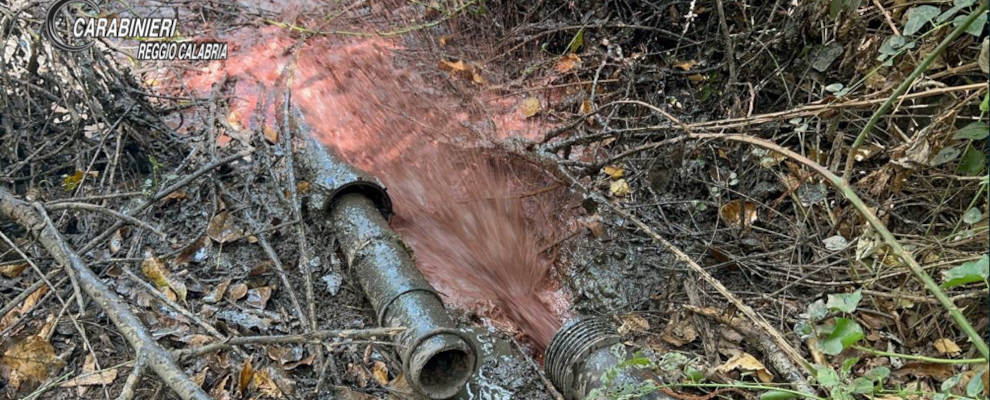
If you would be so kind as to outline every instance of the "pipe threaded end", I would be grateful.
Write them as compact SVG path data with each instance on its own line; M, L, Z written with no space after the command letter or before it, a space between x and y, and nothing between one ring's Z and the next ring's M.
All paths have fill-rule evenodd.
M562 393L566 399L574 399L577 394L575 390L576 368L590 354L604 347L610 346L619 342L620 338L614 326L605 319L592 316L577 316L567 321L563 326L553 337L545 352L544 365L545 372L551 381Z

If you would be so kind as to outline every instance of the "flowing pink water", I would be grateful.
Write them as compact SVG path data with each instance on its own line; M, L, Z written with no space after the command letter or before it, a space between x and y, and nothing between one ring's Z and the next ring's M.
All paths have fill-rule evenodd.
M558 236L563 222L555 194L527 195L551 183L540 171L486 145L491 140L513 136L534 137L540 130L504 102L473 102L451 95L444 82L426 78L413 67L399 67L394 53L403 50L393 42L377 38L331 38L315 38L300 49L291 80L293 103L301 109L320 140L350 162L382 179L394 201L396 214L391 225L411 244L417 265L450 303L474 310L500 324L519 329L539 349L546 347L558 327L567 302L559 293L556 282L548 278L552 259L542 250ZM272 87L289 61L282 52L296 41L278 27L235 31L227 40L238 43L226 62L185 74L186 84L207 96L212 85L225 76L236 80L229 118L233 125L262 130L251 125L265 86ZM495 138L468 128L491 119L500 134ZM224 146L230 138L220 138Z

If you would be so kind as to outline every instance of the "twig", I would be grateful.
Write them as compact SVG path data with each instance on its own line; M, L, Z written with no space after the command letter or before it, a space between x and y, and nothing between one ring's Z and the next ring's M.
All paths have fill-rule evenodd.
M721 0L716 0L716 6L723 38L725 42L725 57L726 63L729 69L729 78L726 86L731 86L736 81L737 75L737 71L735 63L734 46L731 34L730 34L724 10L723 1Z
M15 297L0 309L0 317L4 316L14 308L21 304L27 297L46 284L46 279L39 279ZM58 273L58 269L52 269L46 276L47 279L51 279Z
M180 350L177 354L183 359L202 355L233 346L255 344L276 344L299 343L317 343L330 338L362 338L391 336L403 332L405 328L400 327L392 328L355 329L333 330L320 330L302 334L259 336L232 337L227 340L206 345L197 348Z
M879 233L894 254L906 263L913 274L952 316L956 323L986 359L990 359L990 349L982 337L968 321L961 311L917 261L911 253L906 250L874 213L862 200L849 185L847 181L838 176L819 164L797 153L771 142L743 135L711 134L690 134L689 136L696 139L720 139L747 143L759 146L777 152L802 164L820 174L842 193L875 230Z
M126 267L122 269L128 278L142 287L150 294L165 305L192 321L205 330L211 335L225 341L226 337L205 321L185 308L170 299L161 292L139 277Z
M56 260L70 269L77 275L82 288L102 309L138 354L147 352L149 366L182 400L210 400L211 398L182 371L172 358L170 353L160 346L150 332L117 294L103 283L96 274L85 265L79 255L73 251L69 247L43 211L36 211L28 204L16 198L5 188L0 188L0 215L15 221L31 232Z
M45 206L46 209L51 211L76 209L97 212L117 218L132 225L149 230L163 239L167 239L167 234L145 222L141 220L112 209L93 204L80 202L61 202Z
M987 360L983 358L969 359L945 359L914 355L889 352L877 350L862 346L854 345L853 348L875 355L885 357L894 357L898 358L925 362L935 364L983 364L987 362Z
M798 371L796 366L780 351L776 347L774 341L757 330L750 324L738 318L733 318L724 314L723 310L701 307L685 304L683 308L698 316L703 316L714 320L731 327L749 340L755 346L759 348L767 357L776 370L794 383L799 391L809 394L817 393Z
M170 194L183 187L210 171L221 166L240 159L251 154L252 150L243 150L239 152L219 160L215 161L184 177L168 187L159 191L149 199L133 210L126 212L126 214L131 216L136 215ZM79 250L79 253L84 254L103 241L123 226L123 222L118 221L109 228L89 242Z
M887 112L898 99L902 95L911 87L916 79L927 70L934 60L940 56L961 34L967 30L972 23L988 9L988 1L983 1L977 9L971 14L947 36L943 39L935 49L930 52L912 72L895 90L871 117L854 141L847 154L845 166L842 179L846 181L850 179L855 161L854 154L870 134L876 124ZM990 358L990 353L984 351L984 356Z
M778 331L714 277L679 248L668 241L654 231L638 218L607 199L597 192L593 192L561 166L557 166L561 173L575 186L581 189L586 196L607 207L617 214L634 224L642 231L673 254L678 260L684 263L717 291L759 328L769 335L784 353L806 374L810 373L806 360L783 337Z
M117 400L132 400L136 393L136 389L147 366L147 357L142 353L138 353L135 363L131 372L127 378Z

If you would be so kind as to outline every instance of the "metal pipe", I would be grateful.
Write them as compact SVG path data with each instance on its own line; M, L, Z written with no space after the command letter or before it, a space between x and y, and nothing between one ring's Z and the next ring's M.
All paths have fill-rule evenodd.
M660 385L661 380L652 370L631 365L621 366L623 362L633 358L633 354L620 342L620 337L613 326L604 319L587 316L578 316L567 321L559 331L555 334L545 352L544 361L545 372L551 381L567 400L577 400L584 399L596 389L602 388L604 375L610 371L614 376L610 378L609 387L648 387L648 385ZM674 400L658 390L650 390L638 399Z
M321 211L329 220L345 258L376 312L379 325L386 327L406 327L405 331L397 335L396 342L407 381L416 392L433 399L451 398L462 389L476 370L477 350L471 340L459 330L446 311L439 295L416 267L407 244L389 227L387 219L392 213L391 203L383 185L376 179L339 159L314 138L299 113L295 111L289 127L299 132L300 146L295 149L299 154L301 174L309 179L312 193L309 208Z

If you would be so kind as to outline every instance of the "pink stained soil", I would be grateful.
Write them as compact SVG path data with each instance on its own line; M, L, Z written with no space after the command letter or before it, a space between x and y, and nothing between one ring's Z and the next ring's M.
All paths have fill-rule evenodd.
M397 212L391 224L412 246L418 267L450 303L474 310L500 324L519 329L539 350L546 346L557 329L568 304L549 275L552 261L542 250L558 236L565 222L555 204L560 204L559 194L527 195L551 184L542 172L503 153L482 147L492 139L467 128L491 118L499 138L514 136L533 137L541 130L515 112L512 101L489 102L486 115L478 115L477 107L467 107L444 91L445 83L429 81L412 68L397 67L394 55L399 48L392 42L377 38L314 38L300 50L291 79L293 104L301 108L320 140L351 163L379 177L387 186ZM231 125L261 131L254 114L265 87L273 86L290 59L281 53L296 41L278 27L236 31L224 39L238 44L226 61L186 75L185 82L202 96L208 96L212 85L226 77L236 79L229 118ZM271 108L266 119L272 125Z

